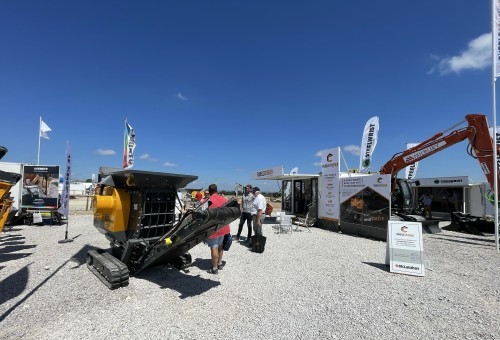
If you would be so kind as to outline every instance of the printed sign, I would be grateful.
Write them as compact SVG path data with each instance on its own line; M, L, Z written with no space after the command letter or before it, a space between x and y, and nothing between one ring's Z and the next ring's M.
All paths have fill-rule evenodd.
M260 179L271 178L277 176L283 176L284 172L283 166L279 166L273 168L261 170L256 172L252 174L252 178L257 180Z
M319 178L319 195L318 214L319 218L332 221L339 221L339 215L338 197L339 193L339 180L340 170L339 166L340 154L340 148L333 148L322 152L322 157L321 166L322 172Z
M340 219L341 223L349 223L372 228L387 229L387 223L390 219L390 215L391 175L380 175L358 176L354 175L340 179Z
M57 209L58 205L59 171L59 166L50 166L42 165L30 166L26 165L23 169L23 175L21 207L35 209Z
M388 242L390 266L390 271L396 273L418 276L423 276L425 275L422 233L422 226L420 222L396 221L390 221L388 225L389 229L389 235Z

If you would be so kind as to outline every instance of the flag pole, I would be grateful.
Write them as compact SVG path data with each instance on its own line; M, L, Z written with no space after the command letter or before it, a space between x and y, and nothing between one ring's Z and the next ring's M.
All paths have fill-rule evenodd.
M497 149L497 144L498 146L497 140L496 115L496 78L494 78L492 84L493 97L492 101L493 109L493 119L494 131L493 135L495 136L494 141L493 153L494 163L494 204L495 210L494 208L495 214L495 246L497 253L499 250L499 227L498 222L499 224L498 215L499 211L498 206L499 201L498 200L498 172Z
M42 117L40 116L39 124L38 139L39 139L38 142L38 152L37 165L39 165L40 155L40 149L41 141L40 143L41 133L41 127Z
M497 253L499 250L499 237L498 214L498 171L497 148L497 134L496 111L496 81L498 57L498 48L499 46L497 20L498 22L498 10L495 1L499 0L492 0L492 105L493 125L494 145L493 150L494 160L493 164L494 170L494 191L495 231L495 246Z

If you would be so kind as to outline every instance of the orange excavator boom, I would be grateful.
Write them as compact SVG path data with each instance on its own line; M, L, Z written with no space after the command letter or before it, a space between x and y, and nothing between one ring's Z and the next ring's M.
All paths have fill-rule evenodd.
M470 114L465 116L465 120L457 124L451 128L435 135L414 147L394 155L388 162L381 167L380 174L391 174L393 181L395 181L398 172L406 167L458 143L466 139L469 139L470 148L468 152L471 156L477 159L486 178L491 188L494 189L494 154L493 150L494 144L490 132L486 116L478 114ZM450 131L452 129L459 126L467 121L468 126Z

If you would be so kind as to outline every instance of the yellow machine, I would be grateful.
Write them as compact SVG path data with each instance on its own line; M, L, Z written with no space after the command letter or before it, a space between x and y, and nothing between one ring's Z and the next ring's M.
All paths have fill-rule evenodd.
M204 210L186 210L179 217L176 211L176 205L182 205L176 191L198 178L194 176L133 170L101 170L100 174L102 178L96 191L94 206L94 225L110 242L110 252L103 250L92 250L87 253L87 266L108 288L112 289L128 285L129 274L134 275L146 268L158 264L170 264L180 269L191 263L191 257L187 251L202 241L217 230L240 217L240 209L236 200L229 201L222 207Z
M12 173L3 171L0 171L0 232L2 232L10 211L13 202L10 198L10 190L21 178L21 174ZM8 149L0 145L0 159L7 153Z

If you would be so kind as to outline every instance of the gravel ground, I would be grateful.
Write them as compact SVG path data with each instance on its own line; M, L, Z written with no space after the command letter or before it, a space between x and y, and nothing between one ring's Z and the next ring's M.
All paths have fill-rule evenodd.
M234 242L230 251L225 253L226 267L216 275L205 273L210 265L208 246L201 244L192 249L193 263L185 273L164 265L149 269L130 279L130 286L110 291L86 268L85 255L88 250L97 247L108 248L108 241L93 227L92 215L70 215L69 236L75 242L62 244L57 242L65 236L65 226L16 226L0 235L0 339L9 339L255 339L500 339L500 254L495 251L493 236L473 236L449 231L424 235L424 248L426 260L426 277L420 277L392 274L384 264L386 245L382 242L313 228L311 233L304 231L279 235L274 233L269 223L264 226L264 233L268 238L265 253L253 253L242 244ZM232 222L232 233L236 232L237 222Z

